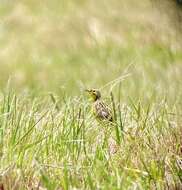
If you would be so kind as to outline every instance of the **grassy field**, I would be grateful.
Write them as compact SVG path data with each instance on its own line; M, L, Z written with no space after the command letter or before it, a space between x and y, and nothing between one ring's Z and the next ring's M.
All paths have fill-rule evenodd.
M182 189L182 63L182 37L178 27L179 23L174 20L174 11L156 6L154 1L147 0L137 1L133 0L123 1L63 0L44 1L28 0L3 0L0 4L0 119L0 190L34 190L99 189L128 189L145 190ZM83 90L87 88L95 88L100 89L104 100L111 106L116 121L113 126L107 123L100 124L94 118L91 111L91 103Z

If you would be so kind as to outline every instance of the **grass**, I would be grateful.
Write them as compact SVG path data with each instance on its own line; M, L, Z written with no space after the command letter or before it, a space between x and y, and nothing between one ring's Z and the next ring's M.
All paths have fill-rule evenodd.
M60 188L67 189L109 189L126 189L130 188L147 189L164 189L168 186L181 184L181 169L177 167L177 162L180 158L181 139L180 118L176 111L176 107L169 108L165 99L159 103L148 105L146 110L141 103L137 104L133 102L129 105L118 104L120 109L115 110L118 118L116 128L107 126L104 127L97 124L88 111L88 105L83 99L67 99L63 102L57 104L48 97L43 99L37 98L32 100L25 95L18 97L13 92L7 92L3 97L0 108L1 112L1 183L3 183L6 189L22 189L43 187L47 189L56 189ZM115 145L111 144L110 138L115 139ZM114 148L117 148L116 153L111 153Z
M22 190L27 189L46 189L50 190L73 189L180 189L182 185L181 159L182 151L181 137L182 93L181 76L182 68L181 64L182 56L180 34L170 23L165 13L158 11L149 0L145 0L137 3L133 0L119 2L115 0L111 2L98 1L96 6L95 1L63 1L45 1L42 5L33 0L28 1L4 1L0 6L0 16L1 20L0 33L0 60L1 64L0 75L0 189ZM83 90L88 87L100 88L104 100L111 106L116 123L111 126L107 123L99 124L91 113L90 104Z

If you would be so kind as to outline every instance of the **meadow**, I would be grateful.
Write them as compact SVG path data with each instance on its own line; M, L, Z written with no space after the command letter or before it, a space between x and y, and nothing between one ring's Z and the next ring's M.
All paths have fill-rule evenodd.
M0 190L35 190L100 189L106 190L111 189L161 190L166 189L182 189L182 73L182 38L180 24L177 19L174 2L160 6L153 1L147 0L138 1L132 0L95 1L91 0L55 0L51 1L21 0L1 0L0 5L0 159ZM95 88L100 90L103 98L111 108L115 119L113 127L107 123L98 123L92 113L90 100L84 90L88 88Z

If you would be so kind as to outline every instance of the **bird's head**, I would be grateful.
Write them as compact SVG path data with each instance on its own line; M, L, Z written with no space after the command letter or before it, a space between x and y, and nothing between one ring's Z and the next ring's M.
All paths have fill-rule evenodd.
M99 90L93 89L86 89L88 90L84 90L89 93L89 94L92 98L94 101L95 101L101 98L101 94Z

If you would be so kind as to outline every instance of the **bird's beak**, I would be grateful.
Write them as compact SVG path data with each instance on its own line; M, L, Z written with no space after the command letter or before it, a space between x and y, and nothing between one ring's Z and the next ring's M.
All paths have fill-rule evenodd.
M84 91L90 93L92 91L88 89L87 89Z

